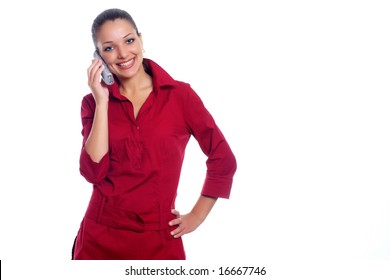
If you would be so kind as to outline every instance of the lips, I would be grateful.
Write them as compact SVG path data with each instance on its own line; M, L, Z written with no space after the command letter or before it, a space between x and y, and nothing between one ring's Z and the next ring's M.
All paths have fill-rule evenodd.
M131 68L134 64L135 63L135 59L133 57L133 59L117 64L119 67L119 68L123 69L127 69Z

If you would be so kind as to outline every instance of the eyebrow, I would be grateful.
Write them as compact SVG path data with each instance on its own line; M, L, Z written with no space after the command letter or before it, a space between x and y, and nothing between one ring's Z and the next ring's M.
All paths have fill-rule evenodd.
M131 31L130 33L124 36L123 35L123 39L133 34ZM107 41L105 42L101 43L103 44L109 44L114 42L112 41Z

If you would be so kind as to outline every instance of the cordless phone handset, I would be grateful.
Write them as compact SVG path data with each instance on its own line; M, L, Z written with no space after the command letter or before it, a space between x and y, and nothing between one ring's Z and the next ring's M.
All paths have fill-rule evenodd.
M96 58L97 58L102 62L104 69L101 75L102 75L102 78L106 85L112 85L114 83L114 79L113 74L109 71L108 67L102 58L98 53L96 50L93 55L95 59Z

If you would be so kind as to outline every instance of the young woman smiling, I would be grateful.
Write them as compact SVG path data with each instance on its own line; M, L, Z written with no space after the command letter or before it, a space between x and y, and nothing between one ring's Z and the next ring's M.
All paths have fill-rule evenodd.
M185 253L181 237L195 230L206 218L218 198L229 198L234 174L236 170L236 160L225 138L198 96L187 83L176 81L154 61L143 57L143 41L135 23L130 15L125 11L117 9L108 9L99 14L92 25L92 37L96 49L115 78L115 84L108 86L100 79L104 67L100 59L94 59L88 69L88 82L91 92L83 98L81 109L83 143L80 158L80 171L87 181L93 184L93 192L88 207L76 238L72 254L73 259L139 259L160 260L185 259ZM190 212L182 215L175 208L176 194L186 146L191 136L196 139L207 158L207 172L201 194Z

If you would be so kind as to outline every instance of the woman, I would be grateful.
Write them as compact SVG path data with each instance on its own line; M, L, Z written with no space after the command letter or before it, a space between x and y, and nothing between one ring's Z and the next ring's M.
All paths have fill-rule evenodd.
M161 260L186 259L181 236L193 231L204 221L218 198L228 198L236 168L235 158L224 137L200 99L188 84L174 80L157 64L149 59L143 58L143 45L142 38L133 19L127 12L117 9L109 9L98 15L92 26L92 36L96 49L115 77L115 84L108 86L100 79L104 67L99 59L94 59L88 70L88 83L92 92L83 98L81 112L83 128L83 145L80 157L80 171L87 181L93 184L92 196L74 244L73 259L138 259ZM175 209L175 200L185 149L191 135L198 141L202 150L207 156L207 173L201 194L190 213L182 215Z

